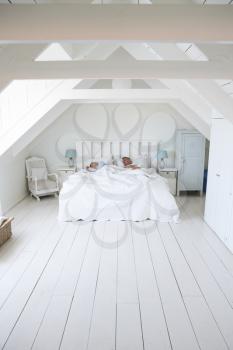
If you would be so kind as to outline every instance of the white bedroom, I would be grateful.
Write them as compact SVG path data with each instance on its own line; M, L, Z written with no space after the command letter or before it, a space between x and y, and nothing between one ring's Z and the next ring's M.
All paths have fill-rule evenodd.
M232 1L211 0L141 1L16 1L0 0L0 349L77 350L178 350L197 349L210 350L233 349L233 163L231 154L233 149L233 68L233 10ZM199 30L193 28L193 16L198 18Z

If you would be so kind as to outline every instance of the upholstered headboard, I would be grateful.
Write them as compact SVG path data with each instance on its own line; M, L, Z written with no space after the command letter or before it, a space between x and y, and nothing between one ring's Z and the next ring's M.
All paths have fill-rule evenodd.
M97 160L103 158L110 158L114 161L114 158L126 156L135 157L139 155L144 155L148 157L148 166L156 166L157 149L157 145L151 141L106 141L86 140L76 142L77 159L76 157L77 168L84 168L90 160Z

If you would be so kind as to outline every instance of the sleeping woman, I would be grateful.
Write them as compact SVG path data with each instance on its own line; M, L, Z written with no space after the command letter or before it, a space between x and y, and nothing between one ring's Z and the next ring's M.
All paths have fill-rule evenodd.
M99 167L99 163L97 162L91 162L89 166L86 167L86 171L87 170L91 172L96 171Z
M140 167L134 164L133 163L130 157L122 157L122 161L124 166L124 168L128 168L133 170L138 169L140 169Z

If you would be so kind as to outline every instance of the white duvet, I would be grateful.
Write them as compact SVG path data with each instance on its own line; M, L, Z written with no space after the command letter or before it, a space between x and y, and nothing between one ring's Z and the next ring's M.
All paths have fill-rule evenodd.
M160 176L152 169L138 169L136 170L126 169L114 166L106 166L94 172L90 172L82 170L75 174L70 176L64 184L59 197L59 220L64 221L72 221L83 220L87 221L96 220L125 220L140 221L148 219L157 220L163 222L168 222L170 221L177 222L179 218L179 211L174 198L169 191L166 180Z

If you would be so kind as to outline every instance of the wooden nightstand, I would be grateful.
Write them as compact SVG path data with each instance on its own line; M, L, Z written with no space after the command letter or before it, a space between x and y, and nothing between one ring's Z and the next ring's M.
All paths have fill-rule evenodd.
M58 174L59 174L59 179L60 185L61 187L63 183L68 177L76 172L76 168L75 166L73 167L65 166L61 166L56 169Z
M177 195L177 191L178 173L178 169L176 168L166 168L160 169L159 167L158 171L159 175L167 179L170 191L173 195Z

